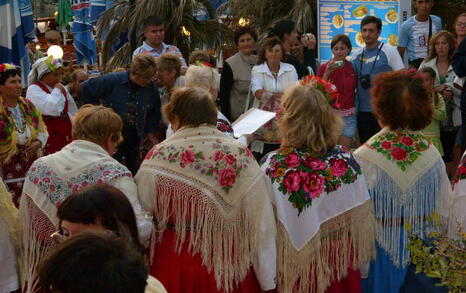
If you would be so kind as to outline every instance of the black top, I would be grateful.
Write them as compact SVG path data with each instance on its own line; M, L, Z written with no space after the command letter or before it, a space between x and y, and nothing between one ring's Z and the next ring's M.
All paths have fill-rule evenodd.
M284 62L288 63L294 66L296 70L298 77L298 79L301 79L306 76L309 75L309 72L306 66L303 65L297 58L292 55L288 53L286 55L285 53L285 58Z
M230 98L231 90L233 86L234 78L232 70L228 63L229 62L224 62L220 81L220 85L218 97L218 103L220 106L221 111L225 116L227 118L231 121L231 113Z

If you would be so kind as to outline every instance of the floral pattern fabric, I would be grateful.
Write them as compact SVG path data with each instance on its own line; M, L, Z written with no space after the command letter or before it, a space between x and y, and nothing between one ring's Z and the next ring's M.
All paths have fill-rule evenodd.
M270 159L270 165L266 170L266 174L271 178L272 182L279 184L278 190L288 197L288 201L297 209L299 214L305 209L312 206L312 201L320 197L324 192L329 193L338 190L342 184L350 184L356 181L361 172L360 167L352 155L341 146L337 146L325 155L320 157L316 157L309 154L306 149L281 148L272 155Z
M466 179L466 158L463 158L463 159L458 167L454 180L454 183L458 183L461 179L462 180Z
M122 176L132 177L131 173L123 166L119 164L112 164L102 163L94 165L90 168L85 170L76 176L65 180L61 178L48 166L39 160L31 166L28 175L29 180L37 186L50 200L53 204L58 205L68 196L76 192L81 188L94 184L105 183Z
M205 146L214 150L211 156L206 155L207 152L196 148L192 145L184 146L165 145L161 146L156 146L146 155L146 160L156 158L170 162L168 163L178 164L182 168L189 168L196 171L200 174L206 176L213 177L223 190L228 193L235 183L241 174L242 170L247 168L250 163L254 161L251 151L246 147L238 147L235 149L227 145L221 144L220 140L216 140L215 142Z
M366 144L367 147L376 151L386 157L389 161L393 161L403 172L420 157L423 152L429 149L431 142L422 135L404 131L389 131L370 139Z

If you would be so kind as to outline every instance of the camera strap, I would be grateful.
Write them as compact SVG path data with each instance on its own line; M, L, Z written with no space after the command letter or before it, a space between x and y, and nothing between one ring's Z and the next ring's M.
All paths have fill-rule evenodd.
M377 61L377 59L384 44L383 42L382 42L378 50L370 72L367 74L371 75L375 67L375 65ZM364 47L360 60L360 66L361 76L362 74L362 70L364 55L365 49Z

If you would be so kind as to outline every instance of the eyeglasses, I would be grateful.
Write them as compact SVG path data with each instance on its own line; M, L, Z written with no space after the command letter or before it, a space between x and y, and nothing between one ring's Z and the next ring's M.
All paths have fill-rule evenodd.
M457 22L456 25L462 27L466 27L466 22Z
M58 244L64 242L68 237L66 234L65 236L63 232L61 229L51 234L50 236L55 243Z

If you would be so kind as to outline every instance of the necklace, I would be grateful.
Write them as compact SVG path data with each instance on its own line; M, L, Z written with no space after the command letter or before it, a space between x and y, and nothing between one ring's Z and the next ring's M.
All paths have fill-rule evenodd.
M25 132L27 125L26 121L22 116L21 111L20 111L18 106L14 108L9 107L9 110L14 121L14 124L17 132L21 134L22 134Z

